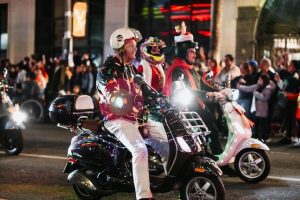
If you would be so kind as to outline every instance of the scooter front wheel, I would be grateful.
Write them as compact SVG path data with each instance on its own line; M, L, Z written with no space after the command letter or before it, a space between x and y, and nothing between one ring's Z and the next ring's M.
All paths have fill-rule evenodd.
M20 129L14 129L12 130L5 130L3 133L1 141L2 141L2 145L6 154L11 155L17 155L21 153L23 149L23 140L22 133Z
M257 183L265 179L269 174L271 168L271 164L270 159L266 151L259 149L252 149L248 148L250 149L245 149L238 153L235 160L235 169L240 178L246 182L255 183Z
M196 175L190 177L185 180L180 190L180 199L183 200L200 200L204 199L221 200L225 199L225 189L223 184L219 177L213 175L199 174L194 174Z

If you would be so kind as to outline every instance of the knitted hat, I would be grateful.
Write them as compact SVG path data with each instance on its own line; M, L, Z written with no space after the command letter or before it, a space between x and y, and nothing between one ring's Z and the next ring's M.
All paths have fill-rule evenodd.
M191 35L191 33L186 31L186 27L187 28L184 21L181 24L181 25L176 26L175 29L177 33L179 33L181 34L174 37L175 45L177 45L179 43L185 43L183 42L190 44L191 47L189 48L196 48L197 50L198 46L197 42L194 42L194 38L192 33Z
M192 34L190 32L186 32L186 27L184 22L182 22L180 26L176 26L175 28L176 32L180 33L180 35L174 37L175 45L175 55L186 60L187 50L193 48L198 49L198 43L193 40L194 39Z

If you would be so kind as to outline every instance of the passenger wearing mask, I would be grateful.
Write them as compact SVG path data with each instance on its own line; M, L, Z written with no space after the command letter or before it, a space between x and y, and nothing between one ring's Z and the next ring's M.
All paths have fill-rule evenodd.
M149 85L157 91L161 93L165 82L164 64L165 58L163 51L166 46L164 41L163 41L156 37L150 37L142 44L141 45L140 50L142 59L140 64L138 68L137 69L138 73L142 75L147 84Z

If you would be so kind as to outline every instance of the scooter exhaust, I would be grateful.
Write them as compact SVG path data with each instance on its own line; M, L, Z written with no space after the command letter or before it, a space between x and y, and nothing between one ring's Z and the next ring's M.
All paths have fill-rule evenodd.
M85 189L89 190L93 192L97 191L98 189L95 183L93 183L93 181L82 172L78 170L76 170L72 172L68 175L68 180L71 184L75 184Z

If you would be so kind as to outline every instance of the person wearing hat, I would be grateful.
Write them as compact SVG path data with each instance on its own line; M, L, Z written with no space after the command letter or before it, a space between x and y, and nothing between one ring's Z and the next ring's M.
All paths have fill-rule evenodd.
M163 51L166 46L164 41L163 41L156 37L148 37L143 44L141 44L140 50L142 59L140 64L137 70L139 74L143 75L143 77L147 84L148 84L158 92L162 92L163 87L165 83L165 75L163 67L164 62L165 58Z
M136 199L153 199L150 188L148 164L148 151L146 146L146 142L154 148L161 156L163 162L166 167L168 155L167 135L164 130L162 123L149 120L145 122L145 126L149 133L148 138L144 140L138 129L137 120L143 110L143 97L145 96L134 82L134 77L136 73L136 69L132 63L135 58L137 50L137 43L143 38L138 30L131 28L119 28L113 32L110 38L110 45L114 51L114 55L108 57L104 63L100 68L97 75L97 87L100 98L100 107L106 129L116 136L119 140L132 154L132 171L136 195ZM118 104L115 100L122 96L124 106L114 106Z
M193 66L196 58L196 50L198 46L196 42L194 42L193 36L190 32L186 32L186 27L183 21L180 28L176 27L177 31L181 34L175 37L175 52L176 56L173 61L171 65L166 72L166 83L164 89L164 94L167 96L171 96L172 91L172 82L177 81L183 76L185 78L183 79L185 86L196 92L198 95L193 103L189 106L189 110L197 111L211 132L209 136L211 138L210 147L212 153L216 155L221 154L223 150L219 140L219 132L218 128L215 123L215 119L213 115L201 99L207 96L211 96L213 92L209 92L201 90L201 76L195 70ZM223 172L233 175L235 171L227 166L221 169L226 171Z
M186 27L184 22L182 22L181 27L176 26L176 32L180 32L180 35L174 37L175 43L175 57L171 65L166 72L166 82L163 93L167 96L171 96L171 86L172 82L177 80L184 75L184 80L185 84L194 90L200 89L200 82L201 78L198 74L193 67L196 59L196 50L198 47L198 43L193 41L193 36L190 32L186 32ZM202 100L198 103L200 103L202 108L204 106Z
M256 60L252 59L248 61L249 67L250 67L249 69L249 73L250 79L252 83L256 83L256 82L258 79L258 64Z

